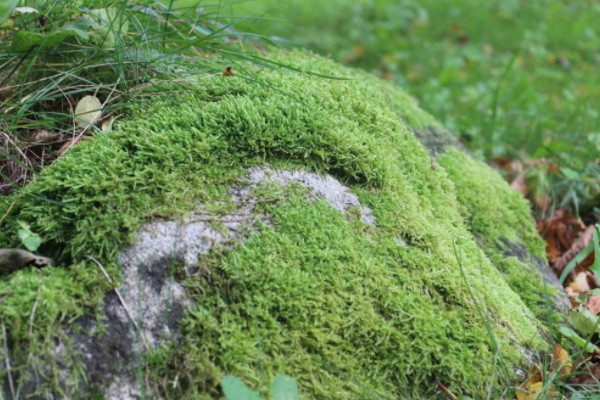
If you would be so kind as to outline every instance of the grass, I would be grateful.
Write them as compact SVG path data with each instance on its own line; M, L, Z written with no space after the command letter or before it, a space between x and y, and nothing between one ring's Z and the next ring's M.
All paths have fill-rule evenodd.
M244 36L235 30L227 19L222 17L219 2L192 6L198 2L175 1L115 1L81 0L70 2L52 0L43 2L33 1L20 1L18 5L34 7L37 12L18 14L1 29L0 42L0 100L2 104L2 118L0 124L0 193L7 193L32 179L38 171L62 153L61 147L95 134L100 129L92 125L83 129L74 122L73 113L78 100L85 95L94 95L102 101L104 121L110 118L115 105L128 102L139 88L154 81L193 74L219 73L227 66L231 67L242 54L239 40ZM245 38L246 42L252 42L252 38Z
M227 11L240 17L254 15L239 26L281 39L282 45L301 45L349 64L360 67L399 84L418 99L421 107L432 114L461 139L474 154L486 161L498 156L515 159L547 158L564 167L560 173L545 178L550 181L544 189L555 199L554 206L570 206L586 214L597 199L600 143L600 78L596 73L600 59L600 34L596 22L600 17L600 5L595 1L541 0L530 1L468 0L449 1L427 0L412 0L400 2L385 0L365 1L290 1L283 3L271 0L234 3ZM541 169L531 173L544 173Z

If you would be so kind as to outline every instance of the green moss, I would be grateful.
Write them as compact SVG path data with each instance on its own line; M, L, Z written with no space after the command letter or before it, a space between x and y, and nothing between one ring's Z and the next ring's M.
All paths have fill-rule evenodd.
M490 386L497 391L512 377L510 366L520 362L519 346L542 347L535 318L475 240L465 220L464 204L451 177L451 164L432 170L430 157L411 132L436 123L400 90L367 75L306 53L279 53L271 56L305 71L352 78L330 79L285 70L251 69L251 75L189 77L182 83L162 83L152 89L154 96L141 97L126 107L127 116L115 124L115 130L82 143L39 176L35 183L21 191L7 218L0 223L0 246L15 246L15 222L22 219L46 240L41 251L56 256L66 268L49 269L62 274L27 270L7 277L0 289L0 296L10 293L23 277L41 276L39 284L55 292L63 285L69 289L61 296L48 296L48 309L38 307L34 331L49 338L61 324L100 304L98 294L107 288L105 280L84 257L91 254L109 267L111 274L118 276L115 258L137 228L151 217L184 215L202 202L221 210L216 201L227 199L227 189L243 175L246 167L268 164L326 172L347 183L378 219L374 227L348 218L321 202L308 202L298 188L287 192L269 186L269 200L260 207L273 218L273 227L264 226L249 242L225 256L210 255L211 277L186 282L198 302L184 319L184 336L179 348L151 356L156 381L181 382L177 389L168 389L165 395L175 398L218 398L218 382L224 373L235 373L254 386L282 371L297 377L307 398L432 397L436 394L435 380L441 380L455 392L483 396ZM2 319L13 315L12 341L27 347L26 322L34 302L30 290L11 293L11 308L0 307ZM48 319L52 309L62 306L63 317ZM94 284L101 285L88 292L82 289ZM1 203L0 215L8 209ZM465 162L467 171L475 165Z
M450 150L438 159L456 188L456 195L469 228L484 251L502 273L511 287L540 318L547 314L545 296L549 289L544 288L544 283L539 271L536 271L535 260L519 259L513 256L507 256L506 242L523 245L531 255L545 262L545 244L536 231L533 219L529 210L529 205L519 192L508 187L500 175L480 162L473 159L458 150Z

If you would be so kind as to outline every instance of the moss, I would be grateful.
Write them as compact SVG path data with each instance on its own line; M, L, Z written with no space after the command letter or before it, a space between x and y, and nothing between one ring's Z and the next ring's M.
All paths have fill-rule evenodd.
M545 297L549 288L544 288L544 282L535 264L535 260L520 260L516 257L507 256L506 241L524 245L532 257L545 261L545 244L536 231L533 219L529 210L529 205L520 193L510 188L498 173L454 148L438 158L439 164L443 166L456 188L456 195L469 228L482 248L503 275L511 287L540 318L547 314Z
M0 307L0 316L12 319L10 333L15 344L27 346L27 323L33 304L32 289L14 293L21 277L37 277L50 292L68 288L62 296L48 297L48 305L37 308L35 330L39 335L51 338L63 323L100 304L98 293L107 289L106 281L84 257L92 254L118 276L115 257L143 222L153 217L181 216L201 203L216 204L247 167L268 164L330 173L348 184L378 220L374 227L350 220L322 202L308 202L298 188L287 192L269 186L269 199L262 207L273 219L273 227L262 227L252 240L225 256L211 255L212 277L188 282L189 290L198 290L197 305L185 316L183 344L151 358L157 381L181 380L180 386L164 394L176 398L219 398L218 382L224 373L235 373L254 386L282 371L299 378L307 398L368 398L435 397L435 380L441 380L454 391L482 397L490 384L497 391L511 379L510 366L520 362L519 346L543 347L537 332L538 322L472 236L458 183L452 180L452 162L432 170L430 156L411 132L437 123L400 90L369 76L307 53L277 53L273 58L314 74L272 69L251 69L251 75L189 77L183 82L158 83L151 96L143 96L126 107L127 117L115 124L115 131L82 143L39 176L35 183L21 191L17 202L0 225L0 246L15 246L15 221L23 220L45 239L41 252L52 253L62 262L61 277L31 269L7 277L0 287L0 297L11 292L11 308ZM64 310L61 319L46 317L59 305ZM518 229L512 234L508 226L500 232L508 238L521 237ZM465 162L466 173L486 166ZM326 79L313 74L342 76L350 79ZM397 238L410 246L398 246Z

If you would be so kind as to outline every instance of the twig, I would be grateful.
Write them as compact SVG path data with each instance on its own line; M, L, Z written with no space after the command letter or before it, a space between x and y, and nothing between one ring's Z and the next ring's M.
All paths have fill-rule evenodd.
M458 399L456 395L455 395L444 385L439 381L437 381L437 384L444 393L453 400L457 400Z
M15 399L15 392L11 372L9 354L8 350L6 330L5 325L3 320L2 318L1 323L3 338L3 347L5 354L5 360L6 366L9 385L10 390L11 394L11 398Z
M132 316L122 296L117 288L113 288L114 292L115 292L129 319L138 333L139 333L142 338L144 345L147 351L149 348L146 339L138 325ZM109 282L114 285L114 283L101 263L92 256L86 255L86 257L95 263L99 267L103 274Z
M39 297L38 297L40 292L41 286L37 291L35 301L33 305L32 310L30 315L29 324L29 331L30 337L33 333L33 325L35 314L37 308Z

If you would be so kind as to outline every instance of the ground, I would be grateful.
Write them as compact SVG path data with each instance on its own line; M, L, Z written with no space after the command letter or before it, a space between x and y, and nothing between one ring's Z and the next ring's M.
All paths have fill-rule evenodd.
M59 339L68 344L73 321L99 312L112 286L92 260L98 260L115 279L120 279L119 257L147 221L182 220L200 210L211 216L211 229L227 231L222 219L238 210L235 193L249 189L258 215L238 243L215 247L198 259L195 273L176 262L170 275L180 281L194 304L182 314L178 345L160 346L145 355L143 371L157 393L166 398L220 398L220 380L225 373L235 374L259 391L279 372L297 378L305 398L417 398L440 398L436 381L442 382L454 392L479 398L508 389L525 357L545 347L539 332L546 309L543 284L535 265L545 257L526 202L492 170L461 151L446 136L445 130L398 87L306 52L278 53L269 55L294 69L246 67L233 76L203 75L162 82L124 106L112 132L96 134L43 171L34 183L0 201L0 247L18 247L17 221L24 221L45 240L39 254L55 258L59 265L38 270L30 268L4 275L0 284L0 316L6 326L14 377L25 376L37 359L52 360L52 343ZM347 186L358 202L352 207L334 209L322 193L312 194L305 184L284 184L276 178L252 185L252 172L257 171L324 174ZM57 377L58 363L44 365L49 390L76 384ZM59 360L80 367L76 358ZM506 253L509 248L521 248L520 255Z

